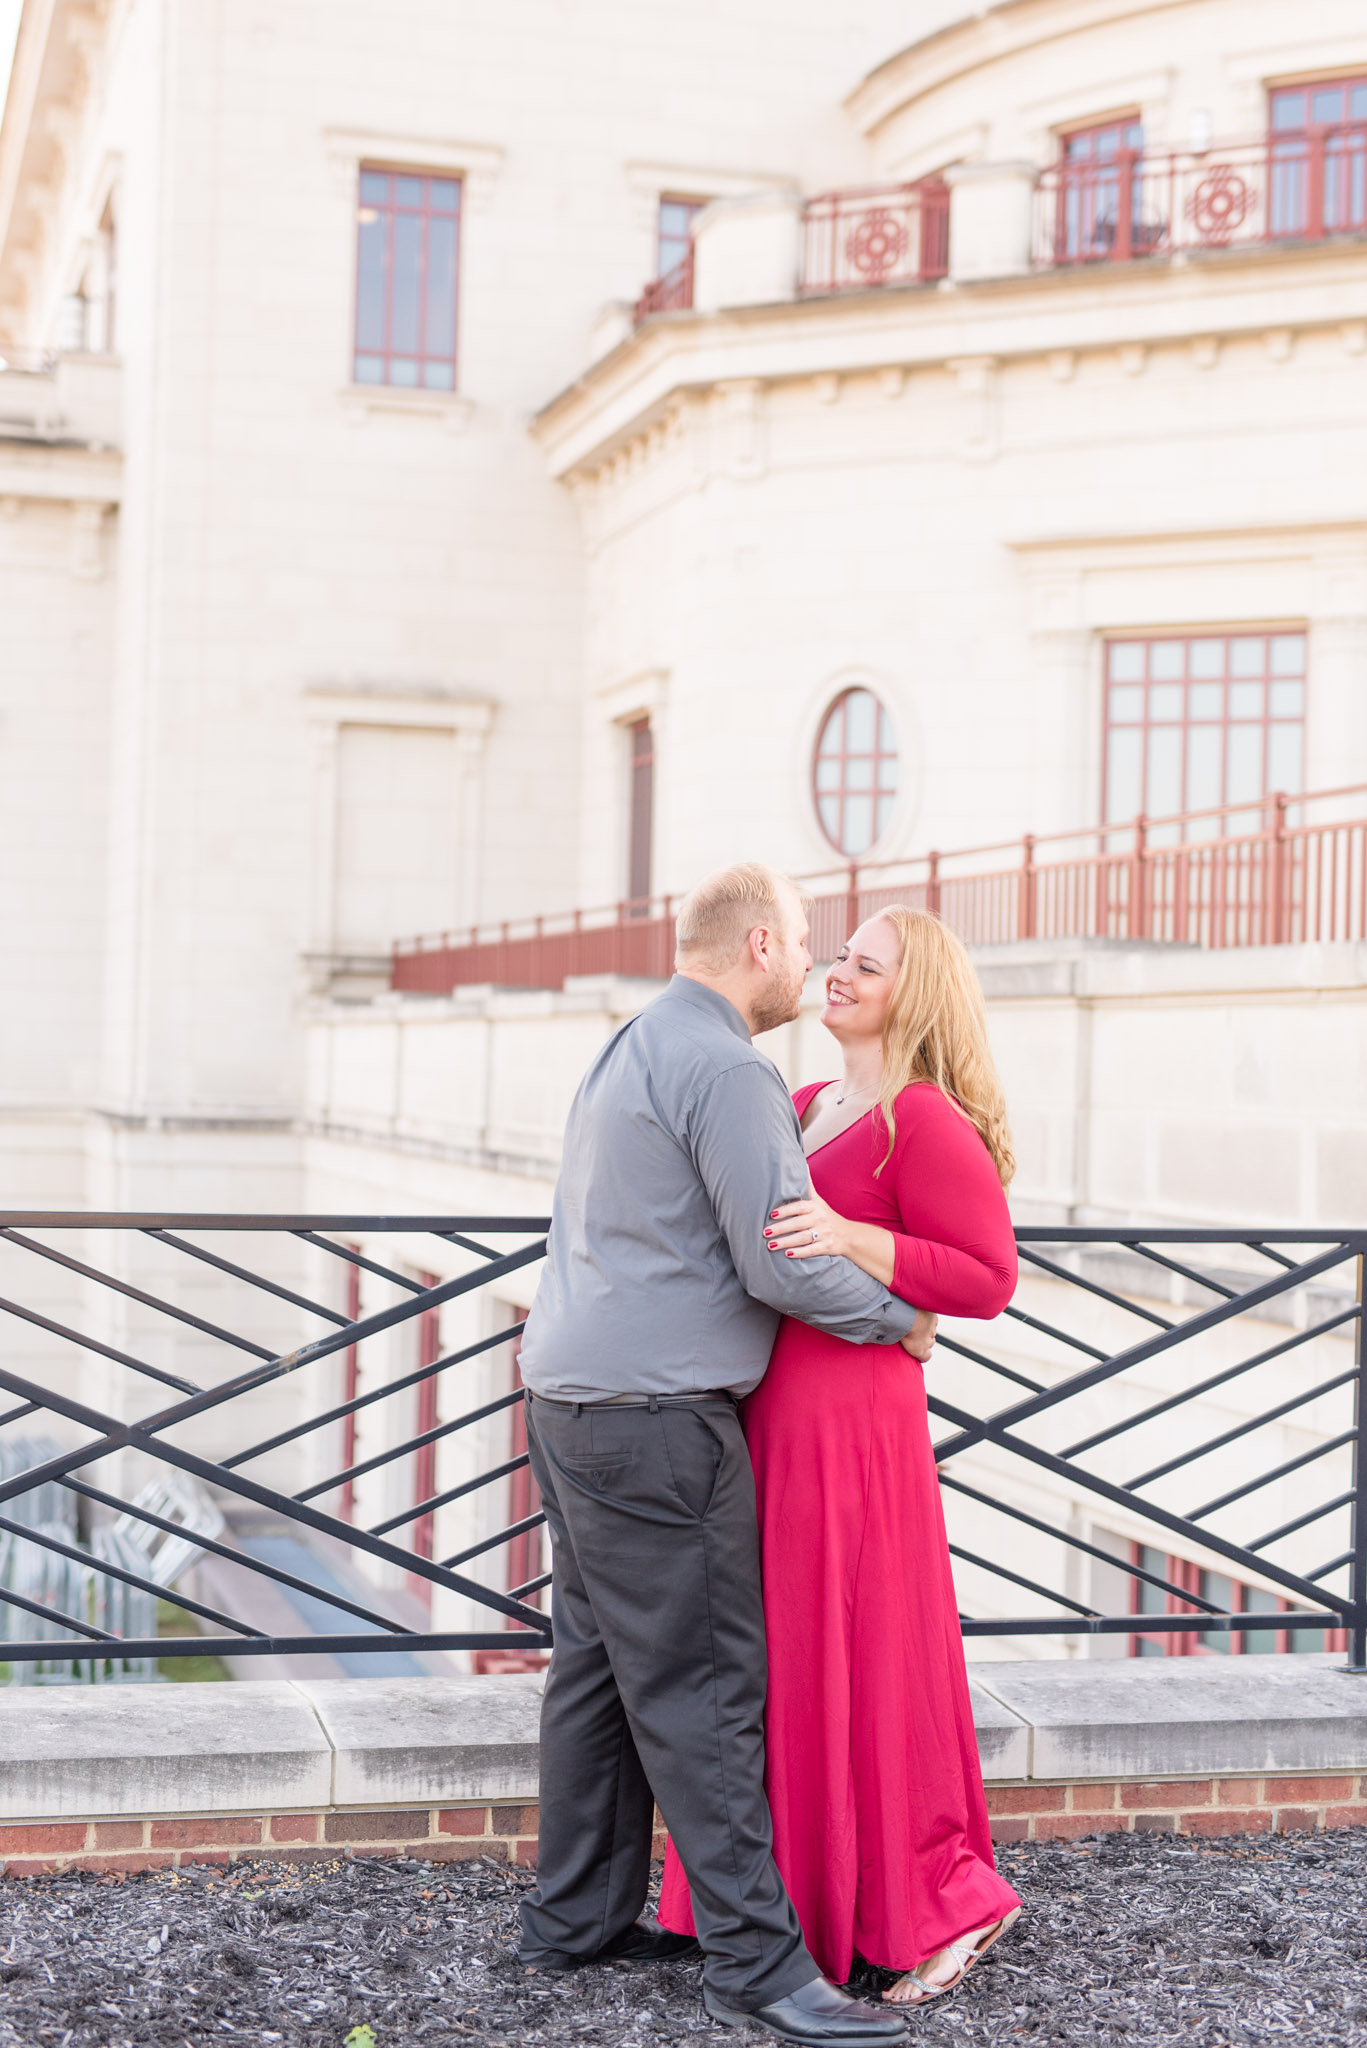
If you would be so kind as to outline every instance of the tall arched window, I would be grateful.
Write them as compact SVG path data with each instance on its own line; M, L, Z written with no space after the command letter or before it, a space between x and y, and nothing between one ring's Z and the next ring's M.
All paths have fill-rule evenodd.
M813 767L815 800L821 825L833 846L849 857L860 858L889 828L897 789L898 753L893 726L887 710L869 689L857 686L844 691L831 706L823 722L817 742Z

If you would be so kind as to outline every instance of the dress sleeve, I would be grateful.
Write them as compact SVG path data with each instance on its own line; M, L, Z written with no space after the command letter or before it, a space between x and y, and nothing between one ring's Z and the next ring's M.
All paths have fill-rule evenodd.
M904 1092L896 1106L898 1130L894 1155L883 1172L895 1178L894 1191L902 1228L894 1231L894 1294L934 1313L986 1319L999 1315L1014 1295L1018 1272L1016 1246L1005 1195L988 1150L975 1128L935 1090L924 1084Z

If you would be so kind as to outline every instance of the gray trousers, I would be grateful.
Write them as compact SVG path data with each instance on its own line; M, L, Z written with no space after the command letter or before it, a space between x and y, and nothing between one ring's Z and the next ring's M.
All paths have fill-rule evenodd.
M526 1401L529 1454L545 1507L552 1548L554 1648L541 1714L539 1880L522 1905L523 1953L555 1949L590 1955L634 1923L646 1901L654 1803L658 1804L689 1877L706 1981L728 2004L753 2011L819 1976L773 1859L771 1818L764 1789L763 1714L767 1669L752 1469L734 1405L724 1399L636 1408L563 1405L531 1397Z

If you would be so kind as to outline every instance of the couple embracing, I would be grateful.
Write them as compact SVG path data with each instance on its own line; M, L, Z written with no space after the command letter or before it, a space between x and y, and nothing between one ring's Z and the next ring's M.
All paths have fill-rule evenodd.
M703 2001L713 2018L805 2043L896 2042L906 2009L949 1992L1018 1914L1020 1901L994 1868L921 1372L939 1313L990 1318L1012 1297L1017 1263L1003 1189L1014 1164L976 980L962 947L935 919L896 906L864 921L828 973L823 1021L844 1053L843 1080L789 1093L751 1037L794 1018L811 960L797 886L762 865L741 865L705 880L679 909L675 978L601 1050L579 1088L569 1119L545 1269L522 1343L529 1451L551 1534L555 1646L542 1705L539 1882L523 1903L520 1962L536 1971L703 1956ZM658 1923L644 1918L655 1804L671 1835ZM842 1991L856 1957L899 1973L879 2009Z

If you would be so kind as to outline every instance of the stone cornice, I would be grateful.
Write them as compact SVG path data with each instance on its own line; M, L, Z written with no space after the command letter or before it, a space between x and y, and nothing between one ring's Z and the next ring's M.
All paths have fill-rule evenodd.
M869 136L910 103L961 76L1035 46L1133 17L1191 6L1193 0L999 0L997 5L983 8L908 45L871 71L845 100L846 109L861 132Z
M107 31L110 0L24 0L11 80L0 130L0 338L22 338L9 333L23 304L38 252L29 229L42 194L55 195L67 174L79 130L80 115L98 44Z
M1222 342L1253 336L1339 328L1353 353L1367 345L1367 244L1356 243L1220 252L1175 265L1137 263L1084 272L1060 270L954 286L891 288L837 298L816 298L650 320L542 409L531 426L558 478L585 477L643 436L662 433L691 396L743 378L763 384L945 368L967 360L1049 358L1066 370L1079 354L1130 351L1141 361L1150 349L1178 346L1200 352L1201 367L1215 367Z

